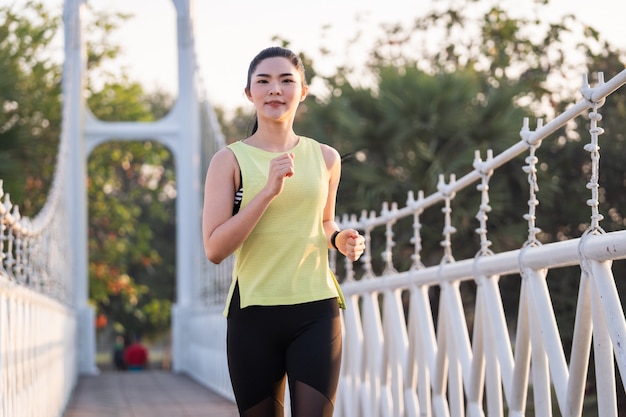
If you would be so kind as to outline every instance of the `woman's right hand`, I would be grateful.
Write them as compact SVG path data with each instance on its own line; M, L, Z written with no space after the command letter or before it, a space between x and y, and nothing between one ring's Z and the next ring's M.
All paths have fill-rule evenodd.
M269 168L268 179L266 186L268 193L273 196L279 195L282 191L284 187L284 183L285 179L294 175L294 153L285 153L271 160Z
M365 239L356 229L345 229L336 235L335 243L340 253L353 262L359 260L365 249Z

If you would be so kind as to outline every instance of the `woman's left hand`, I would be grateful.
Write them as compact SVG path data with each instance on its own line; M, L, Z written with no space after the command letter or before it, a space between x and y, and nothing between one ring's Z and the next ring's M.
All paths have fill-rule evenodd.
M365 247L365 241L364 237L360 235L358 231L354 229L343 229L336 237L335 243L339 251L347 258L352 261L358 260L364 251Z

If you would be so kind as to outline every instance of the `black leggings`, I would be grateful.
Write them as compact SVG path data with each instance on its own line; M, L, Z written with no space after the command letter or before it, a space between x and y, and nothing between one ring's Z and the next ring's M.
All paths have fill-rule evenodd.
M330 299L295 305L279 306L252 306L240 309L239 290L236 286L228 313L227 347L229 372L240 417L282 417L286 375L289 383L292 417L332 417L341 363L342 342L341 325L337 299Z

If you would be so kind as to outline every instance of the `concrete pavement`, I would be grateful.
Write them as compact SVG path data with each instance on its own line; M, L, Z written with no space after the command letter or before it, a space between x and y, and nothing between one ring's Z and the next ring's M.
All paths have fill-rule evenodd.
M186 376L162 370L147 370L136 372L105 371L96 376L81 376L63 417L238 417L236 405Z

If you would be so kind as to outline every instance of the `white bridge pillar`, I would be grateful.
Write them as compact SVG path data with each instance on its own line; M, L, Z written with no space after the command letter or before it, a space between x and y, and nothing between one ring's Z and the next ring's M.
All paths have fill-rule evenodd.
M65 58L63 70L63 106L62 135L66 135L68 145L66 149L68 165L64 170L66 212L70 246L67 255L71 264L73 304L77 314L77 343L77 357L78 372L86 374L93 374L98 372L95 359L95 312L88 302L88 276L87 193L87 157L85 152L84 129L85 101L85 81L86 63L85 42L82 29L82 17L85 7L83 0L66 0L64 4L65 46Z
M193 0L173 0L177 14L178 78L179 96L174 107L167 116L157 122L106 122L96 119L87 107L85 97L86 55L81 16L86 0L66 0L64 7L65 39L65 61L63 79L63 133L69 135L69 165L66 174L68 216L70 220L72 266L74 289L74 305L79 315L78 341L79 369L81 373L94 373L98 371L95 363L95 313L88 303L89 295L88 286L87 171L87 162L90 152L97 146L110 140L154 140L167 146L175 157L177 192L176 215L176 235L177 295L172 314L172 358L174 370L179 370L187 357L184 326L189 313L194 307L195 279L198 275L198 256L203 253L201 246L201 154L200 105L198 95L198 78L196 73L195 42L191 10Z

